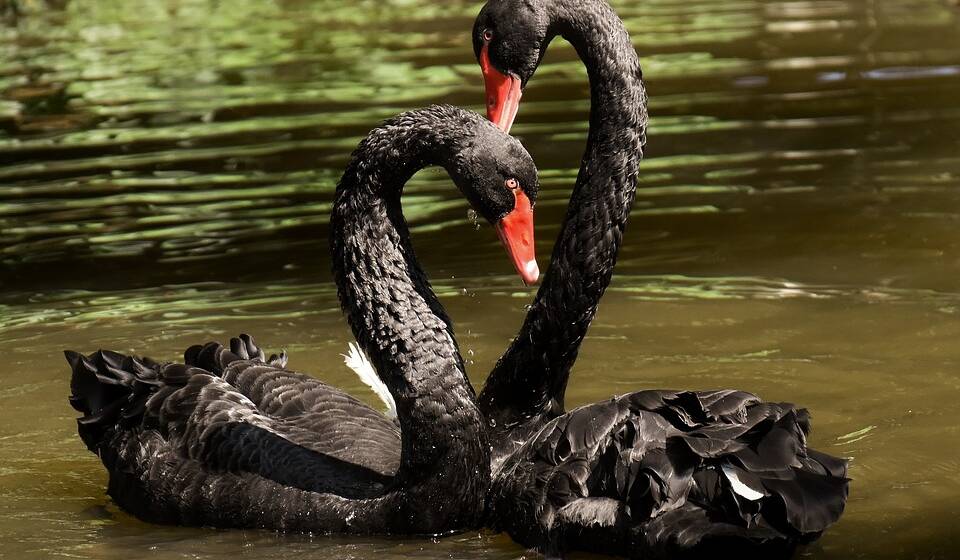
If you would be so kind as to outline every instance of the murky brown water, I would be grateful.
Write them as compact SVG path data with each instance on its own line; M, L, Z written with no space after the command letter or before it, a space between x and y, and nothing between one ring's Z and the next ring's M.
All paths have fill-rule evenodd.
M294 365L373 400L339 358L349 339L327 271L326 214L336 179L357 139L379 120L407 108L443 101L480 109L481 85L468 40L478 2L387 0L353 2L73 1L60 11L39 0L23 0L18 22L0 0L0 308L0 557L309 558L514 558L530 555L501 535L469 533L438 541L281 536L266 532L185 529L145 525L118 511L104 495L105 473L76 437L62 348L135 350L170 360L191 343L252 331L267 348L288 348ZM815 418L814 446L853 459L851 500L843 519L804 558L956 558L960 547L955 525L960 509L960 89L960 10L950 1L652 1L614 2L630 29L648 77L653 120L638 200L617 271L567 391L571 406L639 388L740 388L809 406ZM415 246L445 299L478 385L517 328L532 291L520 287L491 229L475 230L456 191L438 170L421 173L408 188L404 206L415 227ZM538 208L539 256L547 259L584 141L588 100L585 73L570 47L558 41L528 89L515 129L538 161L545 190Z

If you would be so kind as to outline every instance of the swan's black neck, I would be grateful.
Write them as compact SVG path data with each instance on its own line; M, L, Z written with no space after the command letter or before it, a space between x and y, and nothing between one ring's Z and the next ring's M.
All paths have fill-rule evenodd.
M610 283L624 228L635 197L638 166L642 157L647 119L646 98L639 61L625 28L613 9L603 0L545 0L541 5L549 21L547 43L557 34L567 39L575 48L588 69L591 88L590 128L585 152L565 220L551 258L551 264L521 330L488 379L478 403L490 423L495 455L511 451L511 435L522 437L526 425L530 431L563 411L564 394L569 374L604 291Z
M455 503L458 498L473 499L489 479L489 450L482 420L447 318L415 256L400 205L402 186L418 170L430 164L448 164L466 126L465 113L446 107L433 107L400 115L374 131L359 145L337 189L331 220L331 244L334 274L339 296L354 334L395 399L402 432L402 458L395 485L409 489L421 484L453 508L469 509Z

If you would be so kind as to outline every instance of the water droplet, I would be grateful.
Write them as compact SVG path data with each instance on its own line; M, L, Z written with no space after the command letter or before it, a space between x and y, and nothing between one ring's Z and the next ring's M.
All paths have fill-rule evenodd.
M477 212L471 208L467 210L467 218L474 224L474 229L478 230L480 229L480 225Z

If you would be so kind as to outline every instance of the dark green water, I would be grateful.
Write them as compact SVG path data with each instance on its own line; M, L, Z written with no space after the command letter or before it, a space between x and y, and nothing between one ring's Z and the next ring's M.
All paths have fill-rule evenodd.
M144 525L119 511L104 495L105 473L76 437L62 348L132 350L171 360L188 344L250 331L268 348L290 350L293 365L373 400L341 363L350 336L337 308L326 256L327 214L334 184L354 144L378 121L402 110L442 101L481 109L482 87L468 37L479 3L452 1L72 1L62 10L23 0L19 19L0 1L0 382L0 558L164 558L516 558L530 555L501 535L469 533L438 541L322 538ZM956 525L960 504L960 99L960 11L951 1L652 1L615 3L632 34L647 76L653 117L638 199L615 278L584 348L568 392L571 406L640 388L739 388L808 406L815 418L811 445L852 459L852 493L846 516L802 558L955 558L960 548ZM475 229L456 190L440 171L418 174L404 195L416 247L453 318L478 385L518 327L533 291L520 287L491 228ZM545 267L585 139L588 92L584 71L571 48L558 40L528 89L514 129L539 163L544 189L537 211L538 254Z

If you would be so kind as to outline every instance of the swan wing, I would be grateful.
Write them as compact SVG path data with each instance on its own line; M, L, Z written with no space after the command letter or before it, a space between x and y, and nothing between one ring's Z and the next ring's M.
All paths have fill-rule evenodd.
M384 476L393 476L400 464L400 433L397 425L393 420L343 391L308 375L286 369L286 353L264 359L264 353L247 334L231 340L229 349L215 342L193 347L185 352L186 363L214 372L254 403L261 412L274 418L291 428L300 428L298 443L310 449L372 470Z
M89 356L67 353L73 369L71 402L86 415L78 420L80 435L90 449L101 456L113 476L116 470L140 472L139 480L163 486L169 476L155 471L156 463L135 464L132 459L141 455L148 442L162 441L166 465L187 464L208 473L252 474L282 486L355 498L380 494L390 477L323 450L332 444L320 441L316 434L298 425L299 420L265 414L249 397L222 378L207 370L184 364L159 364L110 352L98 352Z
M641 391L573 410L551 421L506 460L495 479L489 502L491 522L526 545L546 549L584 548L597 551L665 558L708 542L728 541L769 550L792 547L799 541L814 538L841 515L847 494L846 462L805 447L809 424L807 412L787 403L766 403L752 394L736 391Z

